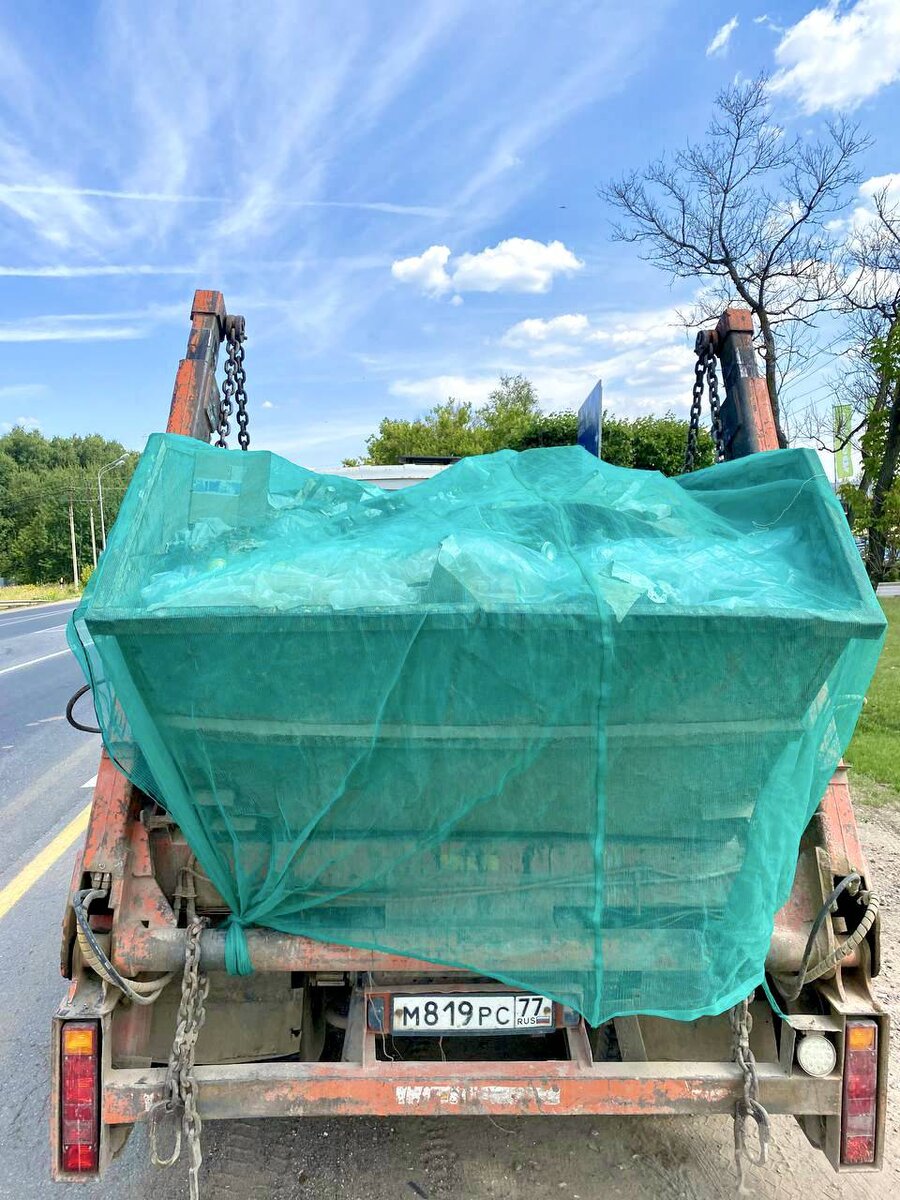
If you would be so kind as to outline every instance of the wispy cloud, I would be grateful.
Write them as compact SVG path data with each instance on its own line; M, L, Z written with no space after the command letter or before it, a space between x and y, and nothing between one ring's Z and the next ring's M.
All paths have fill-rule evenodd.
M203 268L196 265L182 265L119 264L115 265L99 264L88 266L59 264L50 266L16 266L0 265L0 277L26 278L81 279L109 277L148 276L187 276L198 278L203 274Z
M11 421L0 422L0 431L7 433L16 427L27 429L37 430L41 430L41 422L38 418L31 416L19 416Z
M8 401L16 401L41 397L47 394L50 390L46 384L38 383L29 383L27 384L11 384L0 387L0 403Z
M60 184L0 184L0 200L8 196L36 196L66 198L90 197L133 202L159 204L194 204L228 206L236 204L234 197L160 192L142 192L71 186ZM276 195L262 202L272 209L345 209L350 211L373 212L404 216L415 216L434 219L445 218L449 213L449 208L425 205L403 204L380 200L364 201L304 200Z
M725 54L732 37L739 24L739 17L735 15L718 29L706 48L706 56L710 57Z
M182 350L159 331L166 317L143 312L155 306L186 322L193 286L221 286L230 309L247 315L252 396L269 399L258 434L309 461L336 462L352 437L375 427L386 404L417 402L390 384L420 388L421 379L496 378L495 366L514 358L550 375L550 366L525 347L499 346L503 331L522 319L553 319L542 297L559 296L559 313L576 314L597 299L596 252L605 235L591 202L596 174L608 164L571 153L616 114L620 94L651 59L672 0L650 0L623 8L618 0L538 0L527 6L496 5L487 23L478 0L408 0L389 6L341 0L309 6L279 1L243 20L240 38L222 40L214 57L195 54L208 41L209 19L202 6L157 5L150 14L127 4L110 4L101 21L81 23L79 55L67 56L63 30L48 19L39 36L14 14L0 32L0 66L6 79L0 157L0 339L49 343L41 355L60 377L67 341L144 337L148 375ZM426 321L434 321L431 362L377 377L359 369L364 351L419 349ZM88 396L92 425L126 421L113 407L114 385L102 393L80 378L71 387ZM390 266L433 252L448 247L447 259L403 288ZM563 356L553 360L553 370L588 371ZM422 284L450 303L422 305ZM566 338L559 326L540 343L545 350ZM601 354L598 343L581 349L587 365ZM126 418L143 434L150 415ZM54 390L63 429L72 422ZM77 320L76 310L93 308L97 318ZM589 200L578 214L576 190ZM23 401L15 411L44 411ZM300 442L290 428L310 431Z
M0 322L0 343L69 342L111 341L139 339L148 335L150 326L145 325L112 323L104 324L104 318L81 314L37 317L15 321Z

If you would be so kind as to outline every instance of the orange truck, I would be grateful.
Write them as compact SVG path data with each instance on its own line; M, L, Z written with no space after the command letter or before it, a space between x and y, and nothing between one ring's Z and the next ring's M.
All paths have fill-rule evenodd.
M195 866L191 849L166 810L128 782L103 752L85 842L77 858L62 927L60 966L70 985L52 1023L51 1169L59 1181L101 1177L137 1122L151 1121L158 1161L173 1159L172 1137L186 1141L195 1194L202 1121L316 1115L445 1116L730 1114L736 1123L738 1155L750 1153L750 1128L755 1122L764 1154L770 1113L792 1114L838 1172L878 1169L884 1139L888 1019L869 986L879 967L878 903L859 842L845 768L838 769L803 837L792 892L775 923L766 965L775 1007L760 995L742 1010L688 1022L629 1015L592 1028L572 1009L514 993L495 980L400 956L251 927L246 934L255 974L236 977L225 972L226 904ZM235 400L242 447L247 427L242 381L243 318L228 315L220 292L196 292L187 352L177 372L167 431L207 441L226 426ZM728 309L715 329L698 338L698 385L722 370L726 396L713 410L725 459L778 447L766 386L756 371L750 314ZM388 487L399 487L441 468L433 463L367 472ZM479 1038L466 1039L464 1014L479 1012ZM223 394L215 381L221 347L229 354ZM528 1036L509 1036L510 1018L520 1029L532 1019ZM405 1036L409 1054L390 1051Z

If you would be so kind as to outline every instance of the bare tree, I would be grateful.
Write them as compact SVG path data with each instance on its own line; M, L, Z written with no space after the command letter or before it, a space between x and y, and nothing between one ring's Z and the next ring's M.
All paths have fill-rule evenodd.
M688 321L691 325L710 318L729 303L743 302L753 313L758 325L766 379L781 444L786 445L779 396L779 380L796 349L798 328L813 324L817 312L840 296L840 277L834 266L836 243L828 224L846 206L849 188L859 182L855 158L869 143L854 124L842 119L829 125L824 140L789 138L773 119L765 76L720 92L706 138L609 184L601 193L623 216L614 226L615 238L644 247L644 256L674 277L704 280L709 284Z

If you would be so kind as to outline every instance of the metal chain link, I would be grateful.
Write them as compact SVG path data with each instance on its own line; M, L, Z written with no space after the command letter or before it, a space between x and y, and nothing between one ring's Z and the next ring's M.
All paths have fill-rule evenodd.
M226 322L226 339L227 349L225 365L225 379L223 383L219 407L217 431L219 436L215 446L227 449L227 438L230 432L230 419L235 401L237 405L238 442L241 450L248 450L250 441L248 428L249 418L247 411L246 376L244 365L244 345L245 336L243 318L227 317Z
M687 473L694 469L698 451L699 428L704 387L708 387L712 422L712 432L715 449L715 463L723 462L725 455L725 438L721 415L721 405L719 396L715 349L711 335L701 330L697 337L695 345L696 363L683 472Z
M716 364L716 357L714 351L710 345L706 357L706 378L710 404L712 429L715 455L714 460L717 464L723 462L725 457L725 441L724 428L722 423Z
M235 365L234 378L236 386L235 394L237 406L238 441L241 449L245 451L249 448L250 441L248 427L249 419L247 411L247 399L245 387L246 379L244 365L243 329L239 335L235 334L229 345L229 352L234 345L234 359Z
M231 339L228 338L228 350L225 363L225 378L223 382L219 406L217 431L219 436L215 444L218 448L227 448L227 438L230 432L230 417L232 413L232 405L236 387L235 374L236 366Z
M149 1116L150 1154L154 1166L165 1167L173 1165L180 1157L183 1135L187 1143L190 1155L189 1178L191 1200L199 1200L199 1170L202 1160L200 1136L202 1124L197 1107L197 1087L194 1075L194 1061L197 1040L205 1019L205 1003L209 989L209 980L200 970L200 937L206 923L205 919L195 918L187 926L184 970L181 995L174 1038L166 1075L164 1098L151 1108ZM159 1125L163 1117L171 1117L173 1124L173 1149L170 1156L162 1157L158 1151Z
M759 1100L759 1084L754 1055L750 1047L750 1035L752 1027L750 1004L755 993L751 995L730 1010L729 1016L732 1038L732 1051L734 1060L740 1067L743 1077L743 1096L736 1102L734 1117L734 1154L738 1180L738 1195L751 1195L745 1180L745 1160L758 1167L764 1166L767 1160L771 1133L768 1113ZM747 1125L751 1119L756 1122L759 1148L758 1155L752 1155L748 1148Z
M693 388L688 432L683 471L687 473L693 470L698 448L699 423L700 419L704 386L705 361L703 356L698 354L697 360L695 364L695 378Z

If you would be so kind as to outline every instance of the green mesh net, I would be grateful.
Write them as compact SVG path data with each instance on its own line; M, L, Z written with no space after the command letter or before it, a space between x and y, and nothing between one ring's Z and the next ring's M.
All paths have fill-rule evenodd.
M249 924L461 967L571 1004L595 1024L617 1014L650 1013L685 1019L724 1010L761 982L775 914L789 894L800 838L853 731L883 638L884 622L845 519L814 452L770 452L675 479L609 466L575 446L469 458L401 492L309 471L267 452L226 451L168 434L150 438L102 559L69 626L70 643L84 666L109 754L129 778L170 812L229 910L226 960L231 971L252 970L243 931Z

